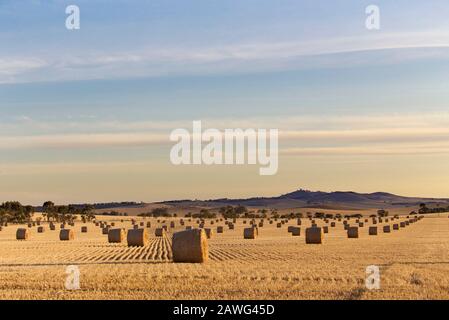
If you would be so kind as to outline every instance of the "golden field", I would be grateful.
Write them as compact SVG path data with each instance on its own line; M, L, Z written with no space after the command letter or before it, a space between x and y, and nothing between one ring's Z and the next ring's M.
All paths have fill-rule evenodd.
M449 299L449 220L447 215L426 215L424 219L405 228L385 235L380 227L378 236L369 236L367 225L359 229L360 235L359 239L348 239L341 221L324 236L324 243L320 245L305 244L305 227L311 223L306 219L302 219L301 236L293 237L287 230L287 225L296 225L296 218L279 228L265 220L264 228L259 228L259 238L252 240L243 240L243 219L238 219L234 231L226 228L223 234L214 234L209 241L209 262L202 264L172 263L171 258L171 234L182 229L177 219L166 219L166 223L175 220L178 226L163 238L154 237L154 228L160 225L154 218L134 218L138 221L151 221L150 244L144 247L127 247L126 242L119 244L110 244L100 228L91 223L77 222L73 228L76 236L74 241L59 241L59 223L55 231L51 231L45 222L46 229L44 233L37 233L37 227L32 227L30 240L17 241L14 236L19 226L11 224L0 232L0 299ZM367 290L365 284L365 270L368 265L380 266L381 282L379 290ZM67 265L78 265L80 272L80 290L67 290L65 286ZM130 216L122 223L119 217L97 216L97 220L114 221L117 227L131 228ZM206 227L216 228L221 222L210 226L210 221L206 221ZM88 233L81 233L81 226L88 226ZM195 226L194 219L185 225Z

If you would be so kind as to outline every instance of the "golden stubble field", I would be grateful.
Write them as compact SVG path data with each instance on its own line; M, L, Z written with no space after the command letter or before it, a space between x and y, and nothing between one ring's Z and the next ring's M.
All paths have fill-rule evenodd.
M292 237L287 231L287 225L296 225L296 219L279 228L266 222L264 227L259 229L259 238L252 240L243 240L243 219L238 220L233 231L226 228L223 234L215 234L209 241L209 262L202 264L176 264L171 261L171 234L185 228L180 226L169 232L167 237L161 238L154 237L154 229L159 225L155 219L144 219L152 222L150 245L143 247L127 247L126 241L122 244L110 244L99 228L91 223L83 224L79 222L75 224L76 239L72 241L59 241L59 223L55 232L47 227L44 233L38 234L36 227L31 228L31 238L26 241L18 241L14 238L18 225L9 225L0 232L0 299L7 299L449 299L449 220L446 216L429 215L420 221L400 230L385 235L380 228L378 236L368 236L368 226L360 228L360 239L348 239L341 221L324 236L324 244L318 245L305 244L304 229L310 222L304 218L300 237ZM370 265L380 266L381 281L379 290L368 290L365 285L366 269ZM65 286L67 265L77 265L80 271L80 290L67 290ZM98 216L98 220L115 221L117 227L131 228L131 221L120 222L120 218ZM83 225L89 226L87 234L79 232ZM214 223L213 228L224 223Z

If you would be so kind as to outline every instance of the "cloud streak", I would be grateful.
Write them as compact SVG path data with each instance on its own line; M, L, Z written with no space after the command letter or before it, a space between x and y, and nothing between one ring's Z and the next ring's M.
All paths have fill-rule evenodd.
M441 57L449 58L449 31L427 32L396 33L377 35L368 35L304 41L268 42L227 44L205 47L182 47L178 46L136 49L132 51L113 51L77 52L37 57L28 57L0 56L0 83L31 82L67 80L114 79L126 77L149 77L175 74L180 75L238 72L256 72L274 70L282 70L290 68L335 67L345 63L379 63L398 62L406 60ZM327 56L385 51L406 50L407 54L402 54L399 61L396 54L384 54L381 60L370 57L357 62L355 59L345 62L335 56L330 62Z

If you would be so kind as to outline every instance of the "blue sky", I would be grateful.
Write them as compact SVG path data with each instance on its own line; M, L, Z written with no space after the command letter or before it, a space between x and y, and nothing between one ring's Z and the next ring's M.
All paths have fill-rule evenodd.
M289 188L306 187L323 190L354 189L361 191L388 191L412 195L449 196L449 192L439 179L449 177L449 171L440 169L446 159L449 92L449 7L446 1L268 1L263 0L227 1L4 1L0 0L0 170L3 197L38 203L46 197L62 201L156 200L189 197L272 195L290 191ZM215 127L255 126L280 128L285 133L280 175L263 180L271 186L264 189L253 168L226 169L172 168L167 163L168 146L164 138L173 129L199 119ZM391 176L391 170L400 165L418 173L422 181L413 187L394 181L387 185L381 178ZM81 30L69 32L65 27L65 6L77 4L81 11ZM381 29L373 32L365 28L365 9L371 3L380 7ZM77 181L83 174L99 193L95 196L88 187L66 186L64 180ZM433 155L428 168L416 167L416 155ZM164 180L178 183L168 191L146 182ZM239 189L226 176L243 175L239 170L244 170L245 181ZM355 173L363 169L374 171L361 183ZM125 191L110 187L110 179L125 186ZM328 171L312 170L320 160ZM200 182L191 189L191 174ZM38 187L33 184L36 179L49 181ZM209 188L214 177L220 187ZM407 182L411 178L399 175L398 180ZM305 170L294 169L299 163ZM306 141L300 134L313 138Z

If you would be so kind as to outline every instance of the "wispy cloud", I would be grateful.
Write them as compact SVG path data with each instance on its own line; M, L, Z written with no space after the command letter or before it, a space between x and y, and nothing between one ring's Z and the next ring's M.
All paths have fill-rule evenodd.
M98 50L34 57L14 57L0 56L0 83L95 79L130 77L146 77L175 74L221 73L236 72L250 72L293 68L330 67L345 64L389 63L407 60L440 57L449 58L449 30L444 31L382 34L322 39L311 41L289 41L283 42L222 44L215 46L182 47L178 46L149 48L147 47L137 48L131 51L104 51ZM385 51L404 50L399 59L397 54L385 55L380 59L371 57L358 61L352 58L345 62L336 58L329 60L326 56L335 55Z
M449 153L449 113L434 114L359 116L338 117L334 116L315 116L292 118L281 117L277 118L258 118L235 121L224 119L203 119L203 129L212 128L222 129L231 128L275 128L280 130L280 146L284 155L368 154L373 155L398 154ZM180 127L191 131L192 121L177 121L145 122L107 122L95 121L89 124L84 122L71 124L72 128L79 131L75 133L67 133L63 123L56 125L35 122L35 129L50 128L54 131L45 134L12 135L4 133L0 135L0 150L27 149L74 149L148 146L170 146L169 135L172 130ZM27 119L27 130L33 129L32 120ZM20 131L17 127L16 132Z

